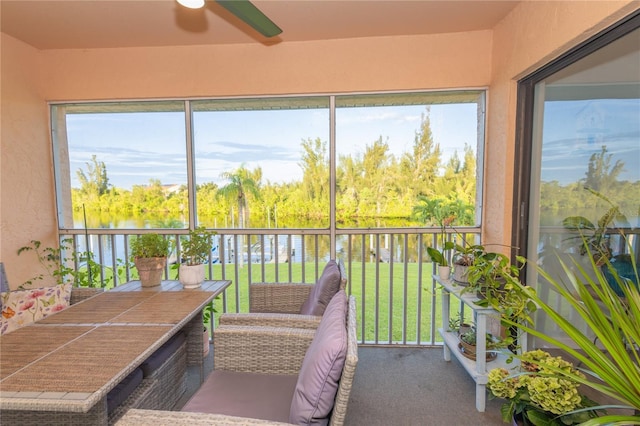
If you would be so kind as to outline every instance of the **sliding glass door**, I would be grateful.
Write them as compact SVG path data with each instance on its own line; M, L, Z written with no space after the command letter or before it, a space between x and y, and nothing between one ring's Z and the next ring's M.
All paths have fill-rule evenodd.
M527 129L530 148L522 151L520 160L529 170L528 194L519 194L522 206L527 206L527 235L519 240L526 243L526 255L531 264L537 264L552 275L561 276L561 260L575 269L590 262L582 241L587 241L594 258L602 257L620 263L628 260L629 250L626 241L636 248L635 253L640 253L637 234L640 219L640 30L634 29L586 55L577 53L579 58L523 84L523 88L530 84L528 103L530 124ZM528 284L537 286L538 292L568 316L574 315L536 274L535 267L527 270ZM540 315L535 327L547 334L554 334L553 325Z

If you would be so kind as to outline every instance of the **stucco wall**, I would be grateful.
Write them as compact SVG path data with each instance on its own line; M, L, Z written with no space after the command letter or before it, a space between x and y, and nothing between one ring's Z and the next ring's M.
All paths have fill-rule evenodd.
M1 82L2 90L0 166L0 261L4 262L10 286L14 287L41 272L35 254L26 253L18 257L17 250L32 240L38 240L49 247L56 243L57 229L53 192L53 177L51 167L51 151L48 140L48 114L39 82L42 71L42 60L37 51L25 44L3 34L1 40L2 67Z
M512 217L519 213L511 207L513 203L514 158L516 122L517 81L558 57L572 47L584 41L640 8L640 2L636 1L524 1L493 29L492 73L488 106L487 144L485 160L484 242L498 243L508 246L511 241Z
M178 97L314 93L485 86L489 84L490 72L491 31L430 36L387 37L288 43L270 46L255 44L220 46L210 46L48 51L43 56L48 68L46 90L47 100Z
M638 7L638 2L523 2L493 31L425 36L385 37L281 44L268 47L256 44L221 46L38 51L2 33L2 158L0 180L0 260L4 262L13 287L35 274L35 257L16 254L17 249L33 238L49 244L55 240L56 225L50 141L46 100L85 100L343 92L480 87L490 87L489 94L485 181L485 241L508 244L510 240L516 86L517 79Z

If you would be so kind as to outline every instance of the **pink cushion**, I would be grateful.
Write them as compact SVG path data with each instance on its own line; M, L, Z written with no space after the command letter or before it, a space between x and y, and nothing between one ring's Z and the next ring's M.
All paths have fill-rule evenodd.
M346 357L347 343L346 317L348 304L346 295L344 290L340 290L332 299L327 307L313 340L306 353L303 361L293 397L289 418L289 422L298 425L327 425L333 408L340 378L343 370Z
M203 384L182 409L182 411L208 413L267 420L282 422L287 422L293 393L297 377L293 375L274 375L218 370L214 370Z
M341 279L339 267L335 260L330 260L325 267L321 276L318 281L313 287L307 299L302 306L300 314L305 315L309 315L322 316L328 304L340 288L340 283Z

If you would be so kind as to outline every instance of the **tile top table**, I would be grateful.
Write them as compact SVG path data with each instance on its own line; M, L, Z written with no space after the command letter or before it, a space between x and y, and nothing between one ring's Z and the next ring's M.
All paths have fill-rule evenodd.
M141 288L139 281L133 281L71 306L38 322L0 337L0 409L8 410L87 412L124 378L165 342L197 316L207 304L224 291L232 282L225 281L207 281L198 289L183 290L178 281L163 281L161 285L149 288ZM200 324L198 338L202 337Z

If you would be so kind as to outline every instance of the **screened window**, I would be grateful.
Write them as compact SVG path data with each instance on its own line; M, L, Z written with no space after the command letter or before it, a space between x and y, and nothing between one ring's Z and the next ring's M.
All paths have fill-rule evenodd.
M434 215L416 215L416 206L424 211L445 206L455 214L457 226L475 226L480 224L479 188L484 128L484 91L478 91L434 92L184 100L149 102L112 102L52 105L57 199L61 228L186 228L200 225L210 228L313 228L409 227L438 225Z

